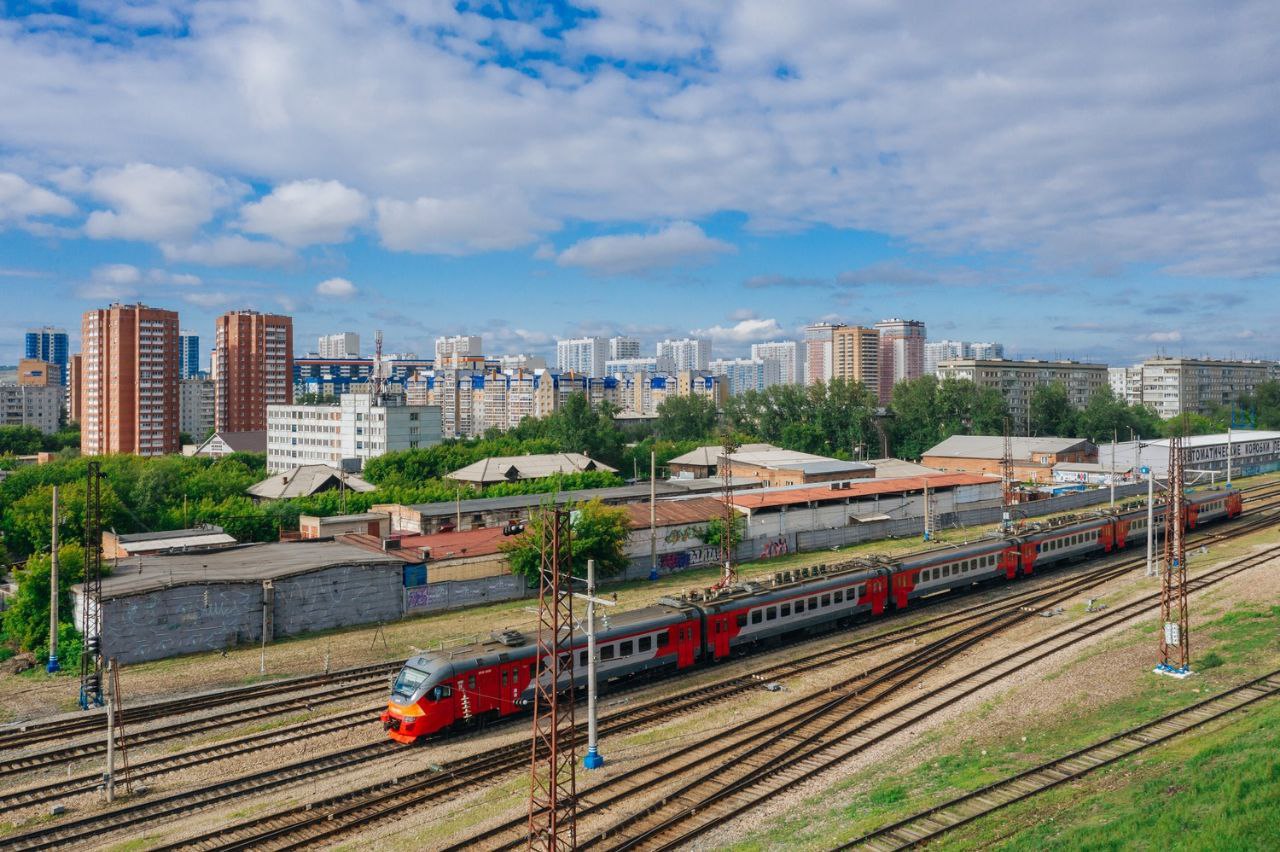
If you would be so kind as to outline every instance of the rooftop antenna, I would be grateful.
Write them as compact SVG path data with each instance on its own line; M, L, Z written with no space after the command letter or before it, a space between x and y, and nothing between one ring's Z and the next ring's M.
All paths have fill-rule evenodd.
M375 331L375 353L371 379L374 398L375 402L382 397L385 382L383 354L383 334L380 329Z

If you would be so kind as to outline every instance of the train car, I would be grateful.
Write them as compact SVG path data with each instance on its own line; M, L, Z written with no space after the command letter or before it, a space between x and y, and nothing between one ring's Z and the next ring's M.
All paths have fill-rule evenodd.
M390 737L406 744L457 725L476 724L521 712L532 702L537 672L537 640L513 629L496 632L489 640L417 655L407 661L393 684L391 700L380 718ZM604 618L605 625L597 631L598 666L597 676L600 683L696 665L702 654L701 613L690 604L660 604ZM579 656L574 672L575 687L585 687L587 658L585 633L575 632L572 651Z
M911 599L1002 577L1011 579L1018 574L1020 555L1016 538L984 541L958 548L941 548L913 555L901 563L894 572L892 598L896 609L906 608Z

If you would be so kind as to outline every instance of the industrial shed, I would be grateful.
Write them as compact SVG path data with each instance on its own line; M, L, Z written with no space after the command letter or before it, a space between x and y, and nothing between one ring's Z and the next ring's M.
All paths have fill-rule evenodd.
M265 624L268 639L337 627L401 618L404 610L404 559L336 541L241 545L217 551L145 556L103 579L101 595L103 654L126 664L262 641ZM81 623L85 601L81 586L72 590L77 622Z

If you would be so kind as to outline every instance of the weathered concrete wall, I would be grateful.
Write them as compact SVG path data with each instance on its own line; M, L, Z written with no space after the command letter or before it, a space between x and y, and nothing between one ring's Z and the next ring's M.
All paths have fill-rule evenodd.
M528 591L523 579L510 574L500 576L486 577L469 580L430 582L426 585L403 590L405 603L405 614L418 614L500 601L518 599L537 592Z
M402 613L402 567L398 565L379 565L375 566L337 566L314 572L275 580L274 620L276 637L292 635L342 626L398 619Z
M262 589L259 584L222 584L183 586L159 590L148 594L105 600L102 609L104 655L126 663L159 659L192 652L218 650L261 639Z

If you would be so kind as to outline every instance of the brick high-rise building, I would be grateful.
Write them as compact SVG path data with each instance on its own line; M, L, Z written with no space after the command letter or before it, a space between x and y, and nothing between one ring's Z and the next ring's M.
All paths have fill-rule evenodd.
M215 428L219 431L237 432L266 430L267 426L267 406L293 403L293 342L291 317L248 311L232 311L218 317L215 327L214 379L215 383Z
M83 315L80 378L81 451L86 455L129 453L148 456L179 452L178 427L178 313L141 305L112 304L109 308L88 311Z
M924 373L924 347L926 339L926 327L922 321L893 318L876 323L875 328L880 332L880 374L878 394L881 405L887 405L890 401L894 385L900 382L918 378Z
M833 329L832 336L830 372L831 378L858 382L874 394L878 395L881 377L883 373L880 358L881 335L875 329L858 326L842 326Z
M81 389L82 385L82 370L83 358L81 353L75 353L69 357L67 372L67 389L66 404L68 422L80 423L81 419L82 403Z

